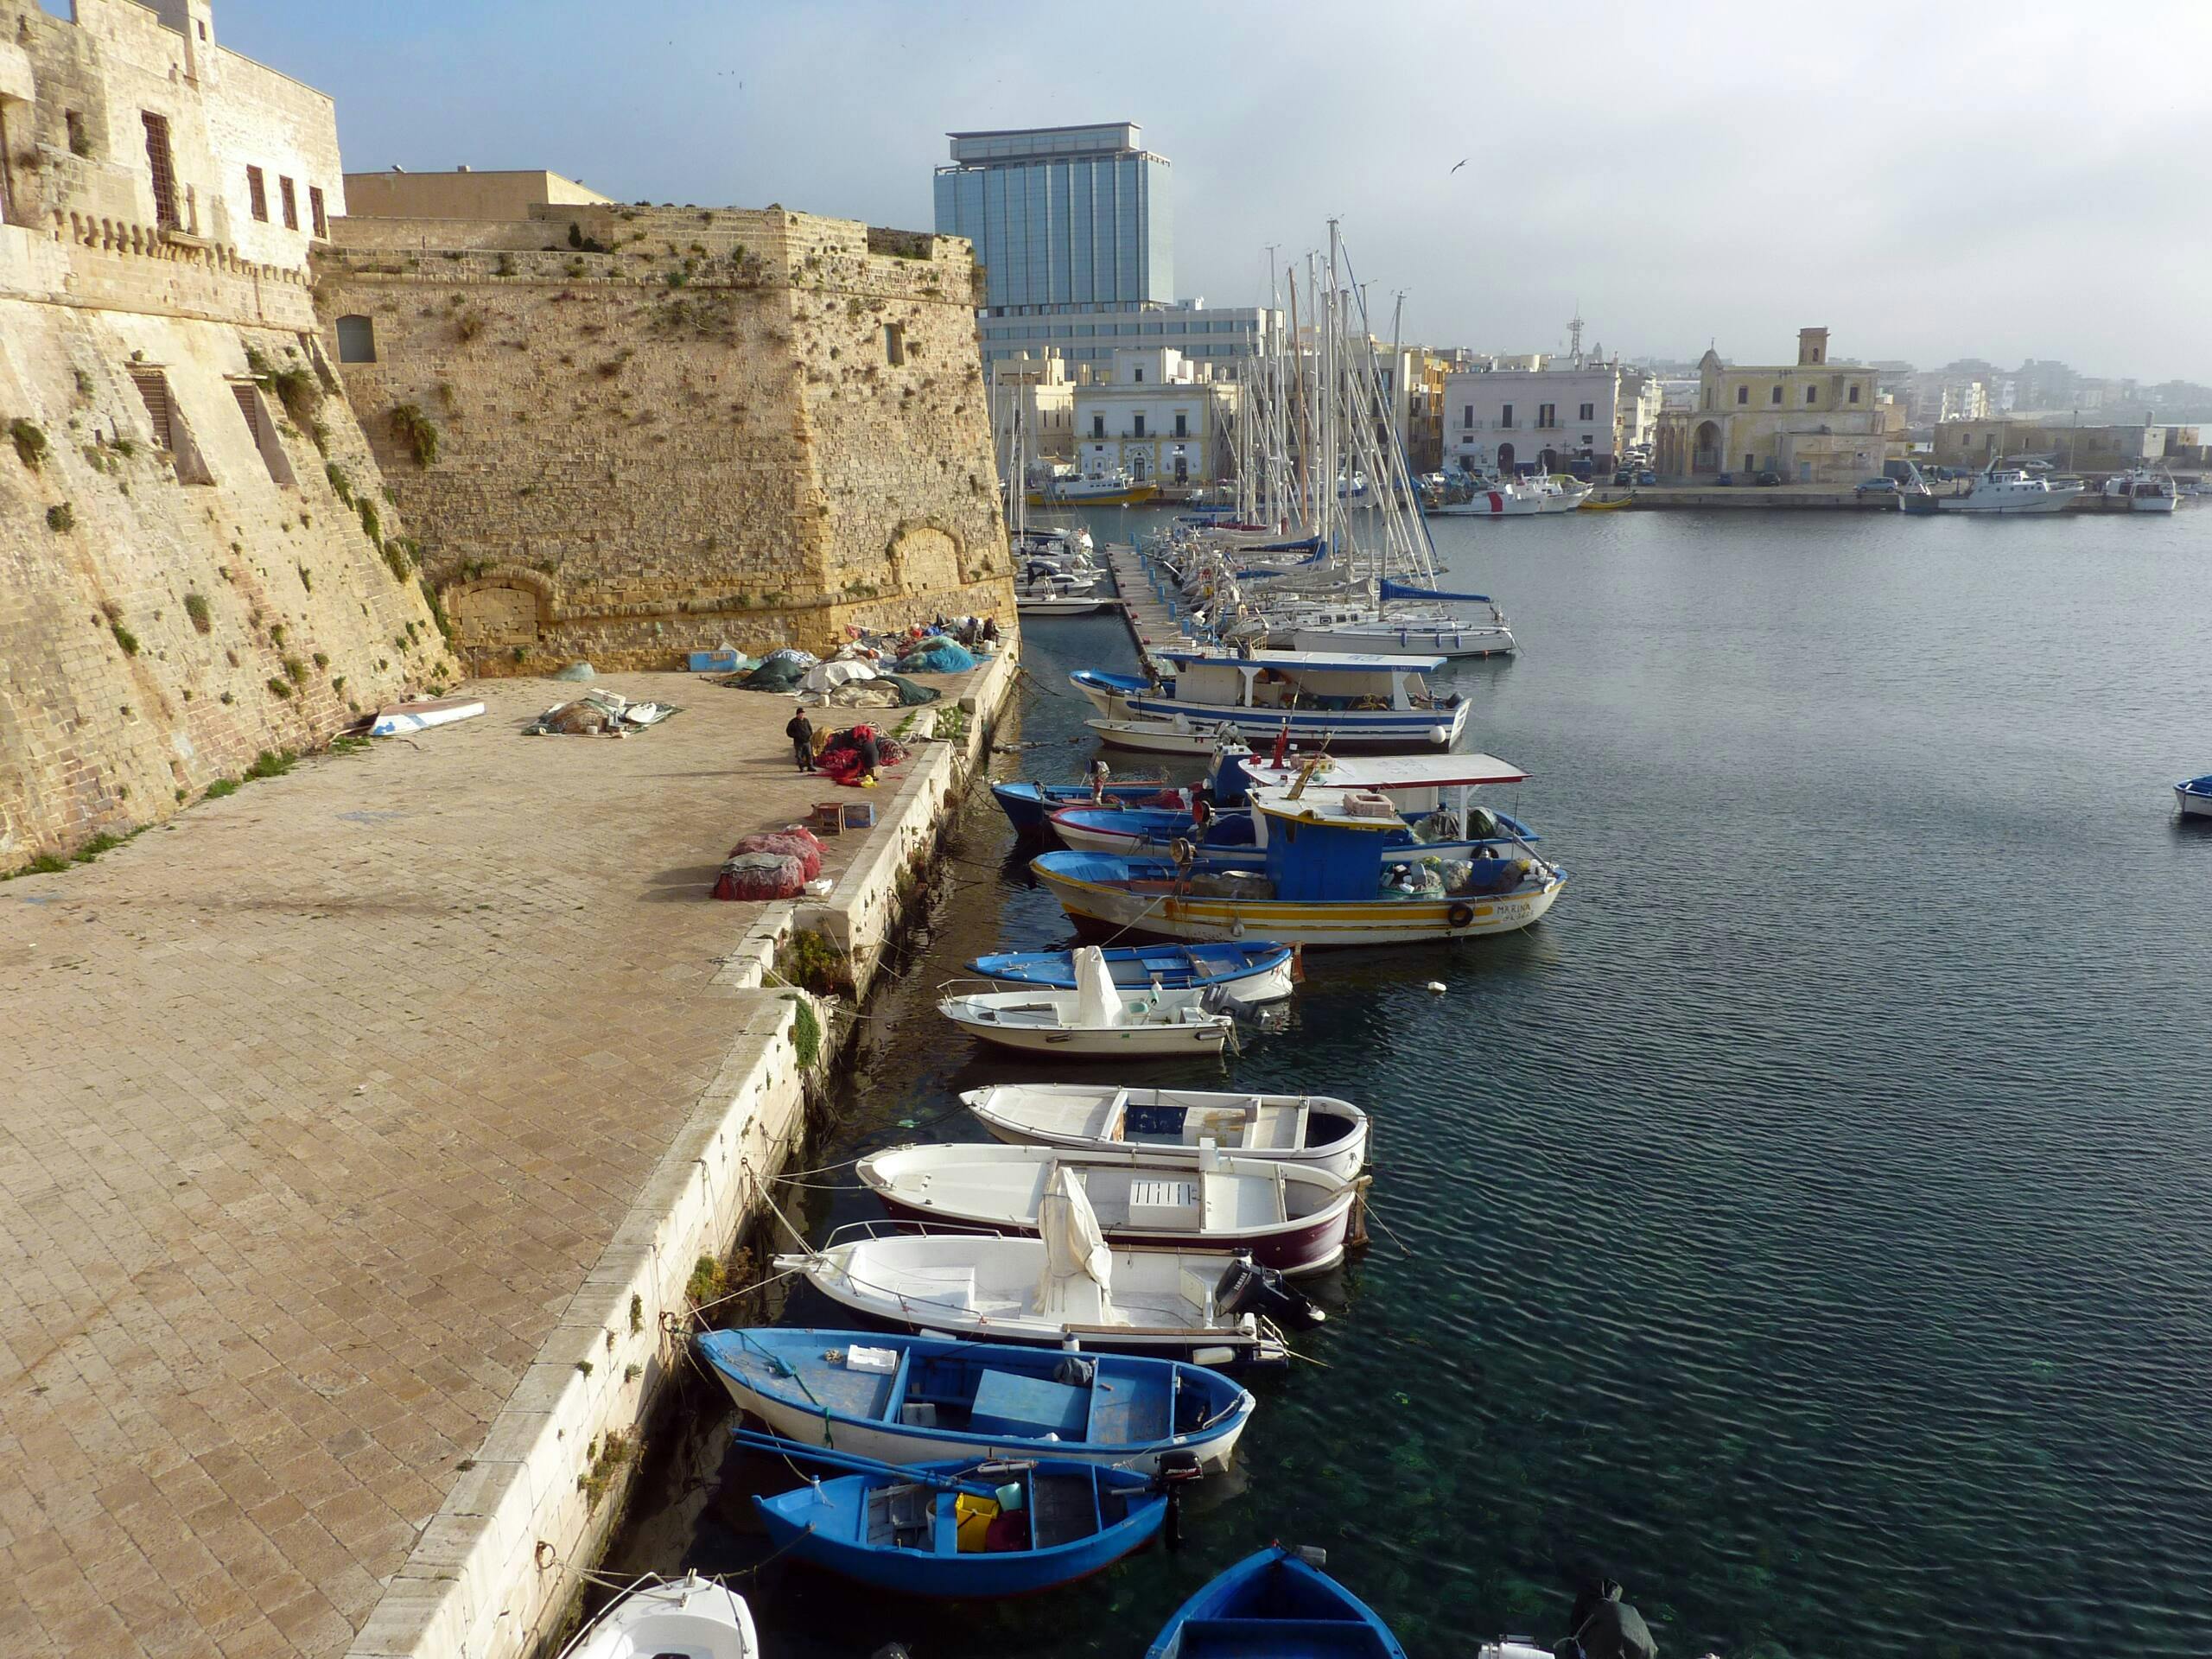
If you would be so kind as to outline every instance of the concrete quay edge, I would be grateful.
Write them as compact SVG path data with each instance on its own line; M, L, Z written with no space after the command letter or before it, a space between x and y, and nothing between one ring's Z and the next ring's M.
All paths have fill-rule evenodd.
M801 1005L816 1007L829 1054L830 1012L807 994L772 982L776 950L798 929L816 928L851 953L855 986L863 998L902 902L897 879L915 851L929 845L983 754L1019 669L1012 645L982 670L961 701L971 721L960 744L931 744L918 759L868 847L824 899L769 906L725 960L714 982L731 988L740 1023L720 1067L485 1439L347 1650L347 1659L528 1659L556 1629L613 1530L634 1459L613 1466L597 1499L585 1485L606 1437L636 1433L683 1358L690 1332L684 1287L699 1256L719 1256L756 1217L765 1190L804 1134L804 1078L793 1030Z

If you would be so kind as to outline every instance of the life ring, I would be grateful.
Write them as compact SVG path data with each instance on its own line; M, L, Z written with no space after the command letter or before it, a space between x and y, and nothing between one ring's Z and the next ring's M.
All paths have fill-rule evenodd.
M1472 906L1464 903L1454 903L1447 912L1447 921L1450 926L1456 929L1466 926L1475 918Z

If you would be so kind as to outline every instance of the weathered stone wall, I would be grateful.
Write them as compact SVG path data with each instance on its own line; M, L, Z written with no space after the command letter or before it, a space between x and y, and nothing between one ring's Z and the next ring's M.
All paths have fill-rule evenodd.
M208 0L77 0L75 21L0 0L0 102L9 223L0 226L0 872L156 821L251 763L258 752L323 743L359 710L454 672L361 432L315 344L305 252L313 233L311 182L343 211L334 116L326 96L218 46ZM178 225L160 225L143 113L166 118ZM245 167L263 168L267 219L252 218ZM168 448L157 439L155 406L174 410ZM283 222L283 179L293 180L296 228Z
M372 506L382 537L398 537L396 510L382 499L373 461L341 396L325 396L318 413L330 458L286 418L271 388L248 378L249 345L272 364L304 365L302 337L278 331L0 298L0 872L105 831L121 832L161 819L268 749L313 747L403 687L439 679L445 651L414 575L396 570L356 510L340 501L327 467L337 468ZM160 450L131 369L159 365L207 483L180 482L177 465ZM277 482L238 401L238 387L249 389L288 485ZM13 432L44 448L35 467L20 454Z
M479 672L533 671L580 655L607 667L675 667L690 649L826 645L849 624L879 626L969 612L1014 623L1008 562L973 333L974 268L965 243L783 212L543 207L522 221L348 220L334 228L338 249L318 261L317 301L329 355L339 358L338 318L369 319L376 359L339 366L454 621L457 644ZM392 418L410 405L437 428L437 458L423 466Z

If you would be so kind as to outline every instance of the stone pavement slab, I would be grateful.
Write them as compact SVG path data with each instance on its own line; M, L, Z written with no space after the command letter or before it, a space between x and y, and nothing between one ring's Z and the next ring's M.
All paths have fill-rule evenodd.
M674 720L626 739L518 736L527 718L577 689L540 680L478 683L486 717L315 761L194 809L87 866L0 885L0 1649L11 1655L332 1655L345 1651L716 1071L738 1022L715 969L763 908L706 897L729 842L849 792L793 772L782 732L790 703L675 675L615 675L601 684L684 705ZM869 838L830 840L827 871L842 870ZM898 772L875 797L888 817Z

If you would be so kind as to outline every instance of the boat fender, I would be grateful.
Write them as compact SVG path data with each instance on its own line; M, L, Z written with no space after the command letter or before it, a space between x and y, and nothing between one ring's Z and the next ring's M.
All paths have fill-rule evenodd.
M1454 903L1447 912L1447 922L1452 928L1462 928L1471 924L1475 916L1472 907L1464 903Z
M1440 725L1430 728L1428 735L1431 742L1440 747L1445 745L1449 740L1450 734L1445 727Z

